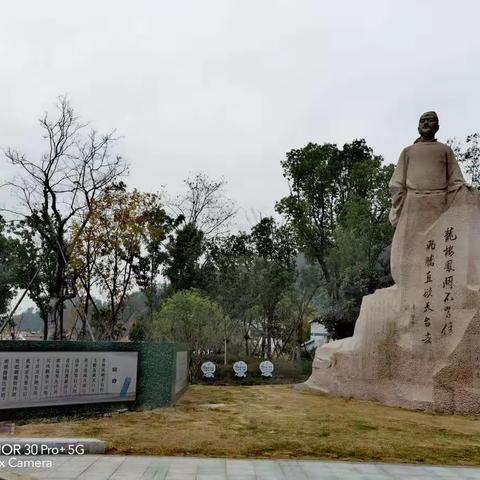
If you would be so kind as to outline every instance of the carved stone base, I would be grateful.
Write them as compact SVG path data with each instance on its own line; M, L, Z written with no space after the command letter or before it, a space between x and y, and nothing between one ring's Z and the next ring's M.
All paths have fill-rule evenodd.
M439 196L424 197L412 194L405 203L406 214L397 227L392 249L392 270L397 285L364 297L353 337L328 343L317 349L311 376L304 386L319 392L379 401L386 404L418 409L455 413L480 414L480 230L479 192L462 188L447 208L445 199Z

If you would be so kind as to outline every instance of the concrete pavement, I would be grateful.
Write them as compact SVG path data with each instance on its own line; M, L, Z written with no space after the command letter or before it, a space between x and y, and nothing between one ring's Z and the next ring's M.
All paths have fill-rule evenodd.
M217 459L182 457L155 457L92 455L74 456L61 455L54 457L20 457L0 469L0 480L3 474L8 479L7 472L28 476L33 479L58 480L390 480L394 479L411 480L480 480L480 468L386 464L296 460L253 460ZM45 462L43 468L29 468L13 467L24 460ZM0 457L3 462L10 457Z

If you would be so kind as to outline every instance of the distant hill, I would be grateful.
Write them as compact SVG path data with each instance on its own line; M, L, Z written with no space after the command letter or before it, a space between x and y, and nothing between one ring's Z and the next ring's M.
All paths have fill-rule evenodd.
M128 296L123 314L124 319L128 326L131 326L135 319L147 310L144 294L139 291L135 291ZM13 319L15 323L20 330L43 330L43 322L39 314L39 310L32 307L25 311L14 316ZM72 328L78 315L71 303L67 302L64 315L64 324L67 331ZM100 301L98 305L102 305Z
M20 330L41 330L43 327L43 323L41 319L38 311L32 307L23 312L20 314L14 316L13 319L16 325L20 325Z

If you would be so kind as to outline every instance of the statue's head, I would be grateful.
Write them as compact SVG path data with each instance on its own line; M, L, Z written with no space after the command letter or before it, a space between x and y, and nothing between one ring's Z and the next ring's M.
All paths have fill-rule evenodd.
M439 122L437 114L433 111L429 111L421 115L418 126L418 131L421 136L423 140L433 140L437 131L439 130Z

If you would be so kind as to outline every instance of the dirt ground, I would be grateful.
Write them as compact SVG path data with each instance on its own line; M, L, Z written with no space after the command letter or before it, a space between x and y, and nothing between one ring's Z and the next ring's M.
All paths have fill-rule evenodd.
M109 453L159 455L181 455L226 457L302 458L443 464L480 465L480 417L455 416L425 413L384 406L377 403L327 396L298 390L289 385L219 387L195 385L190 387L175 407L139 412L129 412L106 417L51 423L32 423L17 427L16 431L19 436L56 436L93 437L108 441Z

